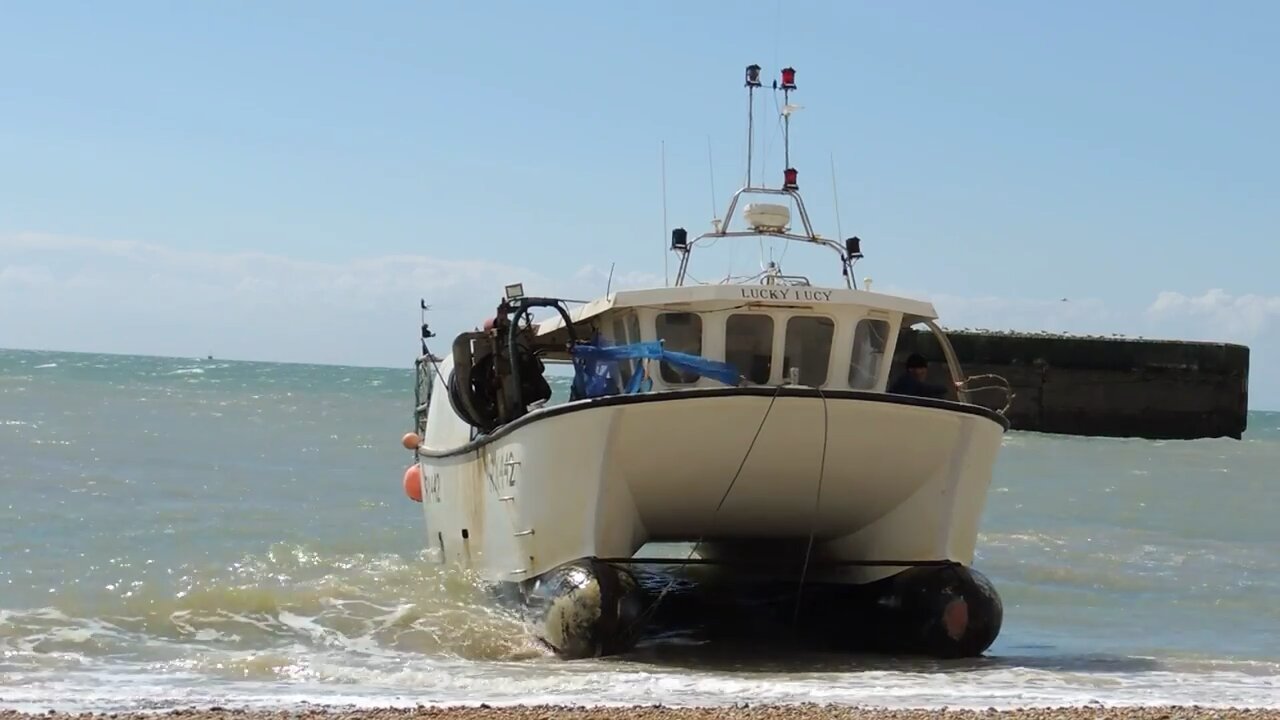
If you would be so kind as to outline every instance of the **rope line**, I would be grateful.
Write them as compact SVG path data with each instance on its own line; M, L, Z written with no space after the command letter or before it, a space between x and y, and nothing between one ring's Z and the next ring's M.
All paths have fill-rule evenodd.
M793 615L793 626L798 624L802 593L810 561L816 533L816 527L820 511L820 503L825 472L825 463L829 433L829 416L826 396L822 391L821 387L816 387L822 401L823 419L823 436L819 475L815 497L813 514L811 518L809 536L800 577L796 594L796 600Z
M713 527L719 512L740 476L743 469L758 439L782 387L778 385L771 397L770 401L753 437L740 463L738 468L724 492L712 515L708 528L701 535L695 543L686 557L686 562L690 561ZM650 606L644 613L637 617L633 627L639 627L652 616L665 596L679 579L674 575L663 588Z

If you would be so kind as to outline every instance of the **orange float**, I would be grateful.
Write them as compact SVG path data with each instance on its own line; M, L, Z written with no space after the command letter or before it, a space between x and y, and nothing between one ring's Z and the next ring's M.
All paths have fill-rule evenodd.
M403 479L403 485L406 495L415 502L423 502L421 475L420 466L416 463L406 469Z
M418 448L420 444L420 440L416 433L411 432L404 435L402 439L402 445L407 449L413 450Z

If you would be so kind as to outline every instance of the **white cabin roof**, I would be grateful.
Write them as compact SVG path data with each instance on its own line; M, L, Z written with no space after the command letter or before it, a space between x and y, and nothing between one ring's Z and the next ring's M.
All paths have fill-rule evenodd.
M575 323L601 314L609 310L631 307L669 307L674 310L697 312L705 305L707 310L722 309L726 306L816 308L823 306L845 306L877 309L895 312L925 320L937 320L937 315L932 303L904 297L854 289L813 287L801 285L731 284L715 284L619 291L571 309L569 315ZM556 314L538 324L538 335L547 334L563 327L563 319Z

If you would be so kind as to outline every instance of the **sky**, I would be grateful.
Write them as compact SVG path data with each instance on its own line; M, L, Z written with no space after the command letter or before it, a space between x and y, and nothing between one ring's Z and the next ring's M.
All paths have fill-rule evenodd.
M798 70L790 156L816 231L831 237L859 235L866 257L855 269L860 282L934 302L946 327L1083 332L1249 344L1251 408L1280 408L1280 379L1269 370L1280 357L1280 87L1279 4L1262 2L896 3L872 2L392 2L0 2L0 347L411 367L418 348L418 302L426 299L440 355L452 334L481 323L510 282L523 282L527 292L587 299L613 289L664 283L675 261L666 250L672 226L704 233L745 179L747 101L742 69L758 63L767 82L788 65ZM836 256L820 249L723 242L693 257L690 273L700 281L759 271L762 253L819 284L841 284ZM757 96L754 176L778 184L783 167L777 103L766 91Z

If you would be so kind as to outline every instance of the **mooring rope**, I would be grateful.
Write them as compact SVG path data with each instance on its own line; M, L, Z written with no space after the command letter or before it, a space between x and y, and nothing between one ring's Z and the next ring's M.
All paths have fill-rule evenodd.
M799 616L803 587L806 577L816 533L816 527L820 512L820 504L825 471L825 460L827 452L829 424L829 419L827 399L819 386L817 391L822 401L823 419L823 433L820 466L808 541L796 594L796 599L793 614L793 626L797 625Z
M1004 392L1005 396L1005 405L998 412L1003 415L1008 411L1012 404L1013 399L1016 395L1013 391L1011 383L1005 378L997 374L990 373L968 376L964 381L960 382L959 386L964 388L965 392L972 393L990 390L999 390ZM1003 383L1003 387L996 385L987 385L975 388L968 386L973 380L993 378Z

